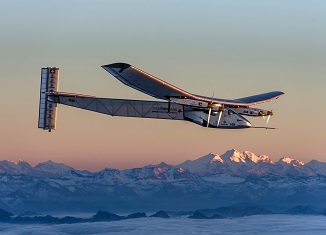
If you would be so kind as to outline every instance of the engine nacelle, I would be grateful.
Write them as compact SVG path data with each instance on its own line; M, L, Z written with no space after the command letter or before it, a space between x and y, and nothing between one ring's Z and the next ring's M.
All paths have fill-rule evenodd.
M273 115L272 111L270 111L262 109L254 108L244 107L241 107L237 108L231 108L239 114L249 116L264 116Z

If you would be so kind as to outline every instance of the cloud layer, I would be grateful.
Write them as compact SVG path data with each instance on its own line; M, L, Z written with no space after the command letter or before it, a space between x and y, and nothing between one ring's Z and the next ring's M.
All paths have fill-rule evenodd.
M153 218L145 218L128 220L124 221L91 223L56 225L22 225L0 224L0 233L8 235L16 234L21 235L27 234L32 235L50 235L54 234L59 235L68 235L108 234L196 234L275 234L297 234L313 234L317 235L325 234L326 228L326 217L322 216L299 216L277 215L269 215L265 216L253 216L233 219L211 220L190 220L186 218L173 218L169 219Z

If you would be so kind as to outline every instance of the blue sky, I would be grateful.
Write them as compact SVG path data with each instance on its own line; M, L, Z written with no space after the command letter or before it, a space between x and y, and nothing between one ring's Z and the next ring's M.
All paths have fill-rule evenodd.
M0 47L1 120L0 159L23 159L33 164L50 159L84 169L99 169L105 167L129 168L163 161L173 164L180 163L187 159L194 159L211 152L221 154L232 148L242 151L250 150L257 154L266 154L276 161L281 157L290 156L307 162L312 159L326 161L324 150L326 125L324 119L326 112L323 107L326 101L325 91L326 57L326 1L226 1L106 1L102 0L88 1L14 1L1 1L0 16L1 28ZM137 99L154 99L124 86L99 66L114 62L127 62L189 92L210 96L214 92L216 97L237 98L280 89L287 94L275 102L262 105L268 109L274 108L275 114L268 125L280 128L274 131L258 130L225 130L207 129L187 122L117 118L61 106L58 111L57 130L50 134L37 128L40 71L41 67L56 66L60 68L60 79L59 90L107 97ZM254 125L265 125L262 119L250 119Z

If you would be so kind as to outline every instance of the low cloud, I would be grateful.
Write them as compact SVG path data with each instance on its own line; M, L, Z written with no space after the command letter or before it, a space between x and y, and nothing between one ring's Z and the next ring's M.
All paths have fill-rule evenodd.
M278 215L261 215L259 216L251 216L240 218L216 220L192 220L182 217L166 219L158 218L144 218L110 222L101 222L74 224L54 225L26 225L0 224L0 233L4 235L69 235L114 234L118 235L127 234L179 234L234 234L278 234L283 235L293 234L297 235L309 234L320 235L325 234L326 228L326 218L323 216L300 216Z

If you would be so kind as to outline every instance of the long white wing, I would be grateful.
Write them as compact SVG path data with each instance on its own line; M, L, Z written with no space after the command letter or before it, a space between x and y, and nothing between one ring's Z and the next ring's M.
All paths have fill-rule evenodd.
M168 100L171 98L184 98L198 100L209 103L230 105L241 106L249 106L258 104L270 101L276 99L285 93L279 91L275 91L257 95L236 99L224 99L214 98L213 100L209 97L199 96L183 90L164 81L137 68L131 65L124 63L116 63L112 64L104 65L101 67L103 68L123 83L127 85L144 93L159 99Z

